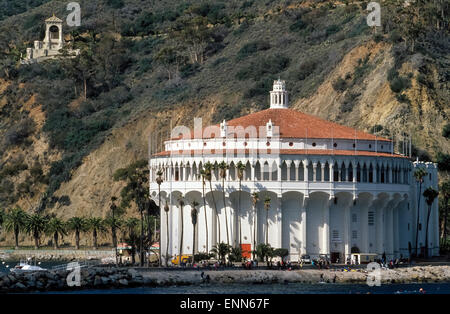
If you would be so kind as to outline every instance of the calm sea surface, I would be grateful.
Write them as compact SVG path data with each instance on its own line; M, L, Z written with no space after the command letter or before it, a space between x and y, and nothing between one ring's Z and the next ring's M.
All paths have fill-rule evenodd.
M165 287L151 287L98 290L65 291L61 292L47 292L45 293L70 294L365 294L369 293L376 294L450 294L450 283L426 284L400 284L382 285L379 287L370 287L366 285L356 284L313 284L289 283L288 284L246 285L240 284L216 285L181 286ZM424 292L418 290L422 288Z

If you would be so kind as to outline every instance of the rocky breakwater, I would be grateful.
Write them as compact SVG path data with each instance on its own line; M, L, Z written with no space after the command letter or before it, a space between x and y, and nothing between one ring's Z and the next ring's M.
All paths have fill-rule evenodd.
M92 267L80 269L77 285L69 285L67 281L74 283L74 272L66 270L54 271L42 271L30 273L0 273L0 293L17 292L50 291L66 290L116 288L145 286L152 287L157 287L176 285L219 284L260 284L283 283L317 283L322 282L352 284L365 284L370 273L363 269L347 272L338 269L328 270L308 269L292 271L266 270L235 270L213 271L189 270L168 270L101 267ZM388 270L380 270L380 276L381 284L398 283L450 282L450 266L417 266Z
M0 293L19 292L48 291L75 290L84 289L112 288L140 286L145 284L152 285L150 278L145 278L134 269L120 268L111 268L99 267L97 268L81 269L78 278L76 273L72 270L44 271L40 271L16 273L0 273Z

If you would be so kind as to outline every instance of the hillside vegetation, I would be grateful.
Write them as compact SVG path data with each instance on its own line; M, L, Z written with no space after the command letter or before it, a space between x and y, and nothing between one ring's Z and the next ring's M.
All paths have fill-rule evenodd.
M317 116L388 137L395 137L401 152L400 133L405 132L412 134L414 159L440 161L441 170L448 166L450 146L443 129L449 122L449 43L448 1L419 1L404 7L404 1L382 1L382 26L372 30L366 23L367 1L255 1L190 1L168 0L158 1L118 0L80 1L82 16L81 27L63 27L68 46L82 49L78 58L57 60L20 66L19 59L35 40L44 38L44 20L53 13L65 20L67 14L65 1L30 1L27 8L11 5L17 1L0 1L10 9L0 14L0 207L8 208L16 206L56 213L66 218L75 215L105 215L111 196L118 196L123 183L112 180L114 171L140 159L147 158L149 137L153 138L152 150L158 150L171 125L181 124L193 126L193 117L202 117L205 124L239 116L268 107L268 95L273 79L280 77L287 82L292 107Z

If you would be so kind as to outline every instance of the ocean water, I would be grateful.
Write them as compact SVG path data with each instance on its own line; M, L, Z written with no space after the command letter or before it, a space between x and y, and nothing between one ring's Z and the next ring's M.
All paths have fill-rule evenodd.
M249 285L239 284L226 284L222 285L212 284L203 284L195 286L149 287L122 288L120 289L99 289L72 291L44 292L46 294L370 294L450 294L450 283L401 284L392 284L372 287L362 284L315 284L288 283L284 284L253 284Z

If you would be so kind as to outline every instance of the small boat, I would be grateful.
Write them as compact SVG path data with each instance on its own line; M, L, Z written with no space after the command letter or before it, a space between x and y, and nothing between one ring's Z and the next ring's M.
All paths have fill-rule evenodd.
M41 267L36 265L37 264L33 265L27 261L20 261L19 264L14 267L15 268L10 269L11 272L18 273L26 272L41 271L46 271L47 269Z

